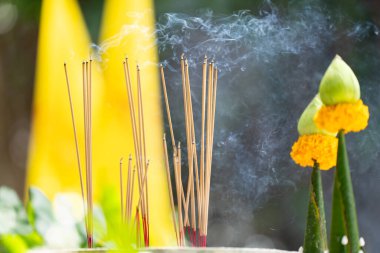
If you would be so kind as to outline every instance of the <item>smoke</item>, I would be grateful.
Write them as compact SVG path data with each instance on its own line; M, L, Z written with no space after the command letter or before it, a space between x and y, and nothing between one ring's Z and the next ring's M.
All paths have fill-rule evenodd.
M298 55L309 50L316 50L323 41L324 37L328 37L333 31L328 18L319 11L308 8L287 18L282 18L274 5L269 10L261 12L259 16L254 16L248 11L240 11L230 16L215 16L212 11L205 11L196 16L191 16L184 14L172 13L164 14L159 20L157 27L157 37L160 53L167 53L172 55L164 60L177 62L180 54L185 53L193 67L200 62L204 55L215 58L222 73L233 71L236 67L243 71L253 62L269 63L280 54Z

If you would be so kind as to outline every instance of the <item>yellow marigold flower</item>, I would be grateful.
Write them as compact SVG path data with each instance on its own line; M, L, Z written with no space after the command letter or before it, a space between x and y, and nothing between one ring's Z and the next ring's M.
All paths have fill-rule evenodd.
M301 135L295 143L293 144L291 153L290 154L294 162L301 166L306 167L310 167L314 166L314 163L317 162L321 170L328 170L336 165L337 155L338 139L335 137L322 134L312 134L308 135Z
M342 103L334 105L328 106L323 106L316 115L315 122L318 128L324 129L328 131L335 132L342 130L346 133L351 132L358 132L366 128L368 124L369 116L369 111L368 106L364 105L362 99L354 103Z

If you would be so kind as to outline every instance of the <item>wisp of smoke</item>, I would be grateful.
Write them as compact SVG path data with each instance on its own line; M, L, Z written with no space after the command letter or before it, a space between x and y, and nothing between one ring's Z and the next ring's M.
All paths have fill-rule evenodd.
M304 53L308 50L316 50L322 42L324 36L328 37L333 31L328 18L319 11L312 9L306 9L290 18L281 18L276 8L272 6L271 10L263 13L259 16L254 16L248 11L240 11L230 16L215 16L210 10L197 16L190 16L185 14L171 13L164 14L159 20L156 34L160 53L166 53L171 56L164 59L178 61L180 54L185 53L192 66L200 62L204 55L214 58L217 62L222 74L227 71L231 71L237 67L243 70L253 61L260 62L267 62L280 54L299 54Z

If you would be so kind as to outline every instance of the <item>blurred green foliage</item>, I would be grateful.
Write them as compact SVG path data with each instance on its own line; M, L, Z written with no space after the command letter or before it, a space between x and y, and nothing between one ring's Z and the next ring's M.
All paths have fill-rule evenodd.
M42 245L42 237L38 233L36 229L34 220L31 222L20 200L14 191L6 187L0 187L0 225L1 223L0 232L0 252L8 252L12 253L25 252L29 248ZM36 210L36 205L32 204L29 201L30 210Z
M30 188L28 193L29 197L25 208L15 192L11 189L6 187L0 187L0 253L21 253L38 246L53 248L63 244L72 245L72 241L67 241L73 238L80 238L80 242L75 246L83 248L87 247L86 240L86 234L84 226L84 220L59 220L63 218L56 214L56 209L61 207L61 211L66 211L65 207L61 206L52 207L54 206L41 191L36 188ZM95 246L99 247L116 248L128 250L128 252L133 252L132 243L132 235L127 231L127 227L121 225L119 207L111 196L117 196L115 192L105 191L102 198L101 207L97 206L94 207L94 232ZM65 225L68 223L75 224L73 228ZM66 234L72 234L68 238Z

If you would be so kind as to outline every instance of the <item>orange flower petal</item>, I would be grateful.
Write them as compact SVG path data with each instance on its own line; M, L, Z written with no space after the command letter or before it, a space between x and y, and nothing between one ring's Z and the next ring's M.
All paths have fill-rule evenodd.
M316 161L318 163L321 170L328 170L336 165L337 155L338 140L336 137L319 134L312 134L310 135L304 135L300 136L298 140L293 144L291 153L290 154L293 160L299 165L303 167L312 167Z
M369 116L369 111L368 106L364 105L362 100L358 100L357 102L353 103L342 103L334 105L327 106L323 106L319 111L314 119L316 124L318 128L333 132L337 132L344 129L345 133L352 132L358 132L366 128L368 124Z

